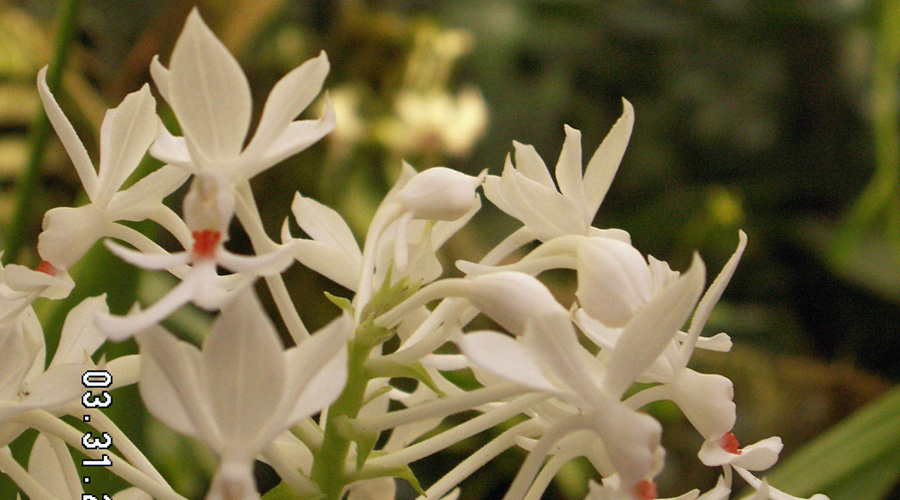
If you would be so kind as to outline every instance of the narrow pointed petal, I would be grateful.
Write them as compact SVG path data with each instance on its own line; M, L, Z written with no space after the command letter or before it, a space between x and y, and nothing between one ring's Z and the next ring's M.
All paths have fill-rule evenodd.
M579 215L584 219L587 226L591 225L594 215L593 211L589 213L585 210L587 202L583 184L582 163L581 132L566 125L564 127L566 138L555 169L555 174L559 187L560 192L580 209Z
M105 294L97 297L87 298L69 312L63 326L59 343L50 366L54 366L69 363L84 363L106 339L99 331L94 322L94 317L98 314L108 313L109 309L106 304Z
M170 88L170 73L168 69L161 64L158 55L154 55L151 61L150 68L151 77L152 77L161 96L171 105Z
M206 382L201 371L200 353L195 347L178 340L161 328L136 335L137 341L140 348L141 360L141 370L139 388L143 401L150 413L172 429L184 434L207 440L214 446L220 442L219 432L211 415L205 389Z
M554 237L567 234L586 234L589 226L585 225L582 218L572 216L578 213L578 209L573 202L563 196L554 188L545 186L528 178L514 170L508 171L504 170L503 179L510 184L503 196L517 208L517 218L530 227L545 241Z
M360 262L351 258L340 252L334 246L311 240L297 240L293 243L297 246L295 257L301 264L346 288L355 291L358 285L360 273Z
M359 245L350 228L341 216L334 210L310 198L305 197L297 193L292 203L291 208L299 226L313 239L340 248L344 254L361 262L362 256Z
M473 365L498 377L515 382L539 391L557 393L561 390L545 376L541 368L539 362L527 348L510 336L498 332L486 331L476 331L462 336L457 341L459 347Z
M108 212L115 215L117 220L141 221L147 218L162 207L162 200L183 185L189 178L190 172L174 165L164 165L141 179L127 189L119 192L114 195L108 207Z
M193 164L188 146L184 137L177 137L173 135L166 129L165 125L160 122L157 128L157 134L148 151L151 156L166 164L175 165L186 170L196 173L198 167Z
M488 175L485 180L482 189L486 197L498 208L505 213L513 217L518 218L516 214L518 209L505 197L506 184L501 176L492 175ZM513 169L509 155L505 161L504 171L507 169Z
M78 474L71 457L61 439L57 437L39 434L32 448L28 463L28 471L31 476L37 479L40 485L57 498L79 498L83 492L78 482ZM56 441L57 445L53 445L51 440Z
M234 161L241 151L248 131L251 112L251 94L246 76L234 58L203 21L196 8L188 16L185 26L174 47L169 67L169 90L170 104L182 128L185 137L204 157L198 160L214 163Z
M144 269L155 270L171 269L190 262L190 255L186 252L179 252L172 254L168 253L160 254L148 254L130 249L123 246L110 240L106 240L104 243L109 250L115 255L128 263Z
M28 394L21 399L21 403L30 408L42 408L50 411L62 405L76 400L83 395L85 390L81 383L81 377L86 370L93 369L93 363L87 364L65 364L53 366L33 380L23 386L23 394Z
M712 310L721 297L737 266L746 247L747 241L746 233L739 231L739 245L701 299L694 313L688 332L688 338L685 340L682 355L685 365L688 362L698 338L709 317Z
M149 90L149 86L145 84L139 91L129 94L117 108L108 111L102 125L100 134L99 189L94 202L101 206L105 207L113 196L137 167L156 135L157 119L155 112L155 101Z
M75 167L77 173L89 198L93 201L98 189L98 181L96 172L86 150L77 135L72 125L65 116L51 93L46 81L46 66L39 71L37 80L40 97L47 115Z
M641 373L647 369L661 353L685 322L696 304L703 287L705 279L705 265L695 253L691 268L678 279L673 285L662 291L636 314L624 329L613 351L604 382L604 390L614 398L619 398Z
M180 283L171 290L161 299L145 310L124 316L114 316L107 314L99 314L95 320L100 332L115 343L129 338L136 333L155 325L167 317L180 307L190 302L197 292L197 285L198 273L192 272Z
M630 138L634 122L634 111L632 106L627 100L623 99L623 113L606 136L586 166L584 177L584 188L587 198L588 213L596 213L606 195L623 157Z
M531 145L525 145L514 141L515 157L516 168L518 172L528 179L545 187L556 192L556 187L543 160Z
M247 147L245 153L251 157L257 157L270 148L281 135L292 121L304 110L320 92L330 67L327 57L323 50L317 57L305 62L280 79L273 88L265 104L261 118L253 139Z
M300 419L321 411L333 402L340 394L346 382L347 372L347 344L353 325L349 316L343 315L319 330L287 353L286 364L290 374L285 392L284 403L288 409L285 423L289 425Z
M306 149L332 131L335 126L335 113L332 105L326 94L325 101L325 110L323 116L317 120L301 120L290 123L284 131L265 153L262 159L255 166L251 165L246 166L241 172L237 173L242 179L248 179L275 164Z
M260 276L267 276L281 273L292 264L296 251L296 246L292 242L281 246L281 247L263 255L251 256L247 256L235 254L223 249L220 250L217 259L217 263L228 270L237 273L250 273Z
M212 412L227 446L239 447L252 441L261 428L273 417L272 408L276 407L282 395L285 382L285 370L282 362L282 348L274 326L263 310L251 287L247 287L228 304L223 307L221 315L215 321L202 349L203 370L206 380L214 381L207 389ZM253 450L248 456L253 456L261 450Z

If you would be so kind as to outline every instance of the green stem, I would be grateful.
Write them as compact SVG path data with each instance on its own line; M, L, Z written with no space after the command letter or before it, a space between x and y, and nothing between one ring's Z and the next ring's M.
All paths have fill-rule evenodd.
M50 130L50 124L45 114L41 111L33 122L28 138L29 150L28 162L19 180L10 224L7 229L4 259L7 263L15 262L22 247L28 223L29 207L33 205L33 197L38 183L40 166L43 160L45 142ZM62 74L75 25L80 0L60 0L57 12L56 31L53 53L47 73L47 84L52 93L57 94L61 84Z
M372 347L362 342L354 340L349 344L348 375L347 384L338 399L329 407L322 446L316 454L310 476L319 487L327 500L338 500L348 480L344 472L350 445L350 441L339 433L339 419L356 417L363 403L368 379L364 367Z

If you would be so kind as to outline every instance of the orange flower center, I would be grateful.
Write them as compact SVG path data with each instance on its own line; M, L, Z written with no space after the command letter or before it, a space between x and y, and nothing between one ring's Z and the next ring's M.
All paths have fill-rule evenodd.
M194 259L211 259L215 258L216 250L221 240L221 231L208 230L193 231L192 236L194 240L192 251Z
M739 448L739 443L736 437L732 432L728 432L719 439L718 443L726 452L737 455L741 455L741 451Z
M57 276L58 271L53 265L46 261L42 261L35 270L38 272L41 272L51 276Z
M656 499L657 495L657 486L655 482L645 479L638 482L635 488L635 497L640 500L652 500Z

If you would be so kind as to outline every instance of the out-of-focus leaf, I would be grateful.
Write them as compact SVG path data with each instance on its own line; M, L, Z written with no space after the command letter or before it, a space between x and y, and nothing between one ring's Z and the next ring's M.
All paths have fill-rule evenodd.
M857 500L879 500L900 478L900 387L897 387L880 399L869 405L808 444L768 475L770 484L780 489L802 497L818 493L828 494L832 500L852 499Z
M838 227L820 221L808 220L796 225L802 232L798 235L804 243L818 255L834 274L849 282L863 287L891 301L900 303L900 256L896 255L896 248L886 236L871 232L862 235L859 240L844 250L846 254L838 257L831 254Z

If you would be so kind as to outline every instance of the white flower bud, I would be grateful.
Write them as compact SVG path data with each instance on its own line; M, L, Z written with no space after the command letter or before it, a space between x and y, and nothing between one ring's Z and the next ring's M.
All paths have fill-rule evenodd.
M408 182L398 193L398 202L417 219L450 221L459 219L465 215L473 208L476 198L475 190L484 180L485 172L476 177L470 176L457 171L442 167L435 167L419 173Z
M582 308L592 317L611 327L623 327L639 309L652 299L654 291L651 273L646 260L633 246L617 240L598 238L578 249L578 287L576 295Z
M557 301L544 284L532 276L519 272L504 271L475 277L470 281L470 290L467 297L476 307L511 333L521 335L524 331L527 320L532 317L543 314L568 313Z

